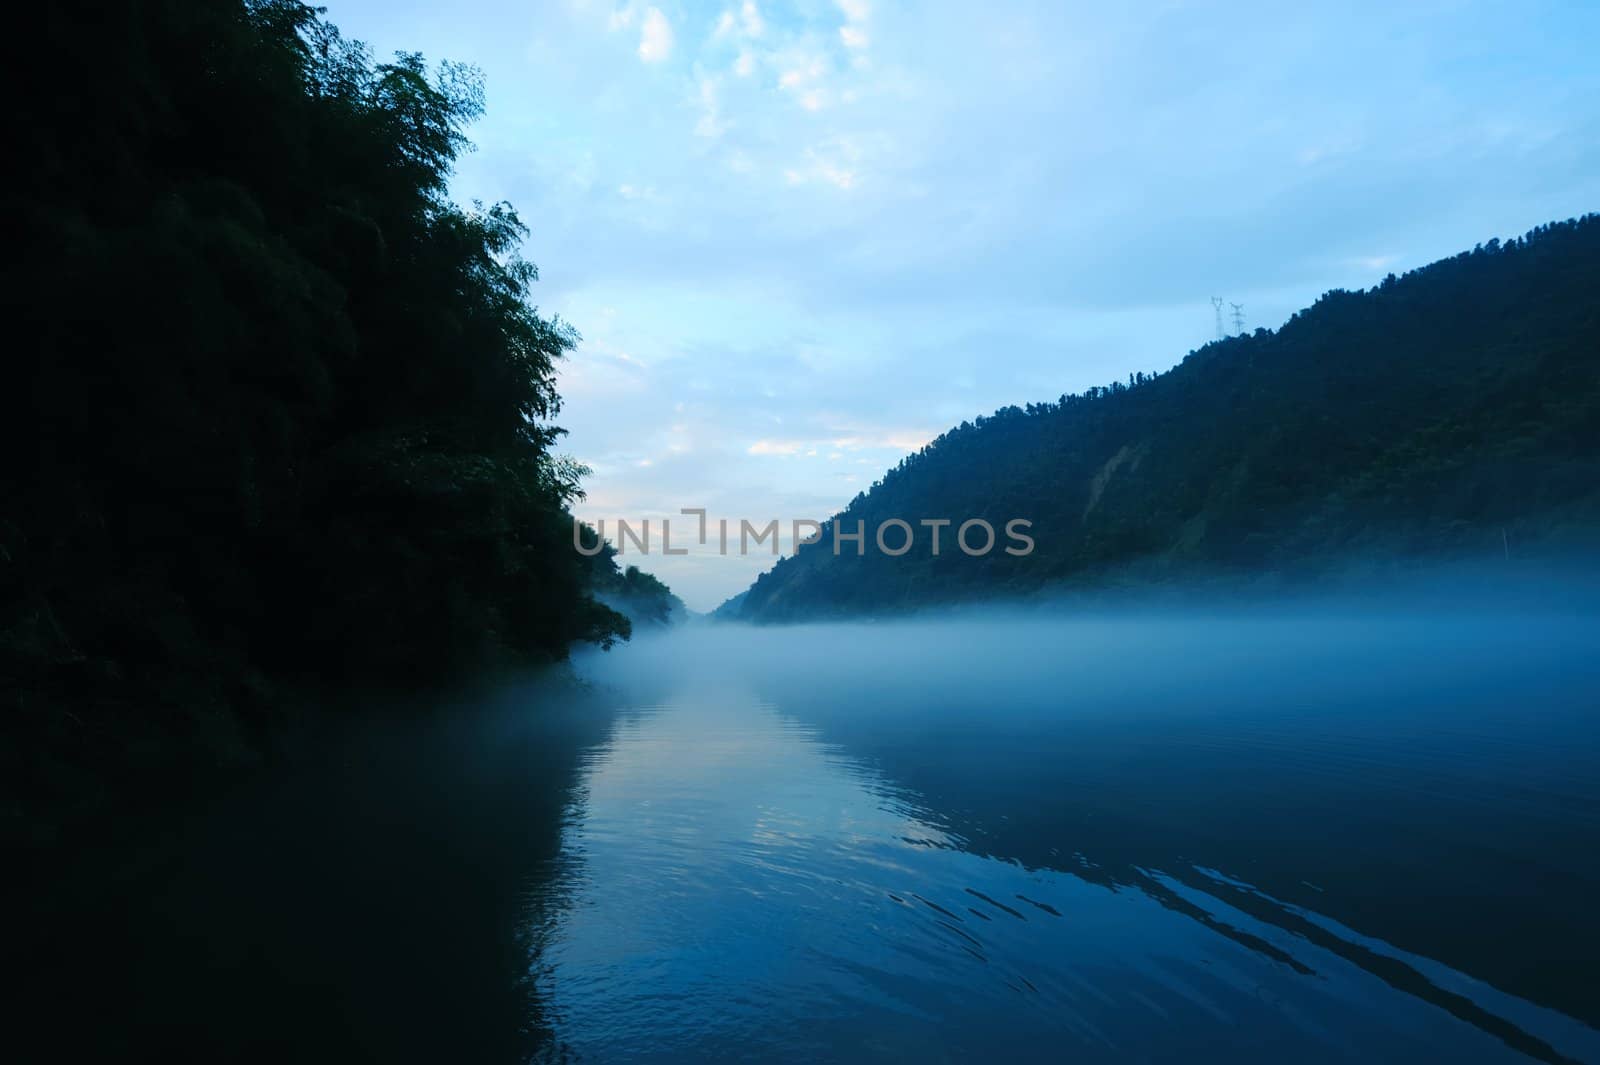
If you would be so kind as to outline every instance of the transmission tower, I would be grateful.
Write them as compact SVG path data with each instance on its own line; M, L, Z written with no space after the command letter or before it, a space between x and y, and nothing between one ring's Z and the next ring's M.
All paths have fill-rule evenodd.
M1224 339L1226 335L1224 327L1223 310L1223 298L1214 296L1210 298L1214 308L1215 316L1215 321L1216 339L1220 340Z
M1235 334L1241 334L1244 332L1244 327L1243 304L1235 303L1231 303L1232 311L1232 317Z

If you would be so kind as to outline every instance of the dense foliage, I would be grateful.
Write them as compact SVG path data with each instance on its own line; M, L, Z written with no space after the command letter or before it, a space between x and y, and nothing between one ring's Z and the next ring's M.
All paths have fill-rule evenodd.
M228 744L285 680L424 682L487 662L559 658L573 641L612 642L629 624L590 592L625 579L608 557L588 561L573 550L569 512L582 469L554 454L555 362L575 346L576 333L528 303L536 272L516 251L526 231L509 205L463 209L446 197L446 181L483 98L475 71L406 54L382 64L296 0L75 0L32 7L12 35L53 64L51 78L12 113L14 160L8 206L15 228L4 281L11 344L3 403L5 505L0 517L0 679L5 697L13 784L39 758L72 761L89 748L156 749L179 735Z
M1453 556L1501 561L1537 553L1594 553L1600 533L1600 215L1547 226L1505 244L1496 241L1361 292L1333 291L1281 327L1208 344L1171 370L1025 408L1009 407L952 430L903 461L834 518L850 532L865 521L865 557L848 541L835 558L831 535L780 563L720 614L766 620L890 609L1071 587L1314 574L1353 563ZM875 546L873 530L889 519L985 518L1001 533L1000 546L980 559L951 548L949 527L939 558L931 556L927 529L909 554L888 558ZM1035 550L1025 558L1005 554L1004 523L1013 518L1031 519ZM904 534L891 530L885 541L897 550Z
M685 620L688 615L686 605L660 579L629 564L625 569L613 573L596 585L595 595L604 603L626 616L634 627L676 624Z
M617 565L618 548L608 541L603 541L593 526L582 524L579 534L582 553L591 556L592 572L589 587L595 598L627 619L631 628L671 625L688 619L687 606L660 579L632 565L622 568Z

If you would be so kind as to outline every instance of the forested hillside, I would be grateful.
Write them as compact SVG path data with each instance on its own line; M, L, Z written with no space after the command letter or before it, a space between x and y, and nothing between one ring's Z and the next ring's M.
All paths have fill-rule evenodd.
M294 0L119 0L33 5L10 27L14 42L51 64L50 76L13 109L8 211L14 225L5 266L8 385L3 391L5 509L0 514L0 688L6 720L5 773L14 806L60 789L91 802L104 768L148 772L185 746L208 756L245 747L286 686L340 682L402 686L448 678L483 664L557 659L575 641L608 642L628 634L629 622L592 595L625 582L608 555L586 560L573 549L569 506L583 470L557 456L555 363L574 348L577 333L529 303L537 272L517 254L526 229L508 205L462 209L446 196L446 180L484 98L476 71L407 54L383 63Z
M1359 562L1401 563L1420 558L1505 559L1595 552L1600 546L1600 215L1541 227L1518 241L1490 243L1361 292L1333 291L1280 327L1209 344L1169 371L965 422L907 458L835 517L849 532L865 521L865 556L848 542L836 558L831 536L781 561L721 616L773 620L896 609L1057 589L1310 576ZM952 548L950 527L936 558L921 527L913 551L889 558L873 543L876 525L890 519L984 518L1000 531L1011 518L1029 519L1036 548L1023 558L996 549L977 559ZM904 533L890 531L888 545L898 549Z

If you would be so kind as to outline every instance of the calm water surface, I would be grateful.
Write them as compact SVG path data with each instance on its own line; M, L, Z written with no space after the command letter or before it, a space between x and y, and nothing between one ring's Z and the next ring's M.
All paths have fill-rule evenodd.
M309 763L201 816L86 883L95 907L62 904L74 927L27 976L42 998L76 1014L53 1030L59 1060L78 1041L108 1060L236 1059L419 1061L1600 1061L1600 654L1600 627L1576 613L1438 611L1428 616L1297 613L1003 618L801 628L694 627L576 662L591 690L520 684L491 699L402 720L380 712Z
M911 624L780 630L692 630L581 664L614 692L620 715L608 739L586 753L559 849L530 904L530 965L556 1051L585 1060L1289 1060L1600 1060L1599 919L1600 766L1595 635L1563 618L1335 618L1283 616Z

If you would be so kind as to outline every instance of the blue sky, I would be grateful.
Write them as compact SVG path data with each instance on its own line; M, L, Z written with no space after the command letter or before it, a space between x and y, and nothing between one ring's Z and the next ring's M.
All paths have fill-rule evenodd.
M1218 4L1160 3L618 2L611 0L330 0L328 18L384 56L399 48L476 64L485 72L488 107L452 185L457 199L511 200L533 231L525 253L541 267L540 308L572 322L586 339L562 372L564 450L593 467L585 518L660 519L692 506L735 521L827 517L906 453L962 419L1174 364L1213 335L1212 294L1243 304L1248 327L1275 325L1331 287L1360 287L1486 240L1600 207L1600 4L1431 2ZM634 559L702 610L743 589L773 558L717 556L714 550Z

